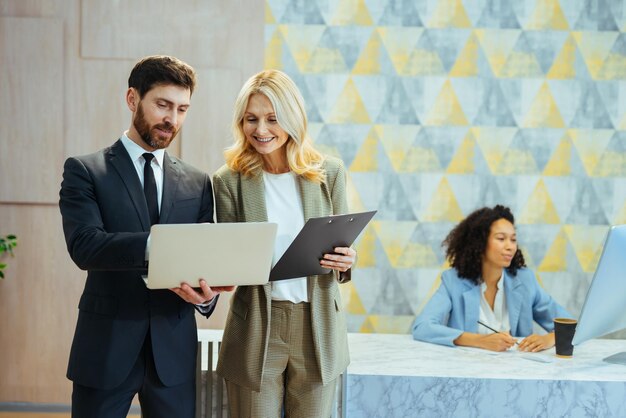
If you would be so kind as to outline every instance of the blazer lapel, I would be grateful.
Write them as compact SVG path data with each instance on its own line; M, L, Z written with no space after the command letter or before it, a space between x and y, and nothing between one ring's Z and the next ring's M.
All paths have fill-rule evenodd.
M163 163L163 190L160 214L159 219L159 223L166 223L170 212L174 202L181 172L181 169L176 161L172 160L165 152Z
M321 206L320 185L313 182L309 181L299 175L297 178L302 202L305 222L311 218L329 215L322 213Z
M134 166L121 140L117 140L109 150L107 157L120 176L127 190L139 217L144 231L149 231L150 227L150 223L147 205L141 184Z
M463 293L464 307L465 329L471 332L477 332L478 328L477 320L479 320L480 300L480 286L474 285L473 284Z
M267 222L267 213L264 194L264 185L262 172L260 172L251 176L247 176L240 174L241 191L243 207L243 212L246 218L244 222Z
M510 326L512 335L516 335L518 331L519 322L521 309L524 296L523 292L521 292L523 288L522 284L518 280L514 280L509 276L505 269L504 274L504 282L506 299L507 309L508 310Z

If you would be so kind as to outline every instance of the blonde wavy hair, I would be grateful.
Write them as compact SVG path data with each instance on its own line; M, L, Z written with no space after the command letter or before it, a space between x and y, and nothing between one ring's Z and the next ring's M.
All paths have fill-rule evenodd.
M307 134L307 117L303 98L295 83L283 72L276 70L264 70L249 78L242 88L235 102L232 129L234 140L234 144L226 149L224 154L227 166L233 170L248 175L253 175L262 169L263 163L261 155L249 144L243 131L243 120L249 99L254 94L262 94L268 98L273 107L279 126L288 133L289 137L285 145L287 158L290 170L310 181L321 183L325 180L325 173L322 167L324 156L314 148L311 140Z

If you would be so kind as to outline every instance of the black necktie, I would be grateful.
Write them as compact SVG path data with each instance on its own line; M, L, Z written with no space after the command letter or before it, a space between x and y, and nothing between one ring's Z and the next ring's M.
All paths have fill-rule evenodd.
M143 153L143 157L145 161L144 168L144 192L150 217L151 226L159 222L159 214L157 192L156 182L155 180L154 173L151 166L151 161L155 156L151 153Z

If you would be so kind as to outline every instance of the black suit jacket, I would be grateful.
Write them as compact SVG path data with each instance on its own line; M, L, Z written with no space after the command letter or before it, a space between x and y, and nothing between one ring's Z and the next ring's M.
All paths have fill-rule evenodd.
M135 362L149 330L157 373L167 387L194 379L197 339L194 308L169 290L148 290L141 276L146 273L145 253L150 224L147 206L139 178L124 145L119 139L113 146L87 156L68 158L65 163L60 195L60 205L67 248L73 261L82 269L88 271L85 287L78 306L79 315L69 361L67 376L77 384L100 389L111 389L121 384L128 375ZM163 165L164 175L160 223L192 223L213 221L213 197L209 176L166 153Z

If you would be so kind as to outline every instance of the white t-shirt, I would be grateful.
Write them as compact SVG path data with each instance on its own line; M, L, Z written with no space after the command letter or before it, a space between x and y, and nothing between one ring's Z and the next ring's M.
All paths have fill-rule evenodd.
M263 172L263 178L265 190L265 199L268 221L278 224L272 267L276 264L300 231L304 225L304 214L299 190L295 173L274 174ZM308 302L307 277L303 277L272 282L272 300L289 301L295 303Z
M496 284L497 290L494 302L493 311L491 308L484 295L487 287L484 281L481 285L480 312L479 315L479 320L492 328L502 332L510 332L510 324L504 288L503 275ZM491 334L494 332L479 324L478 329L478 334Z

